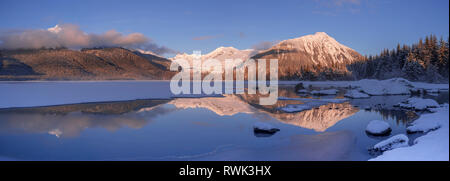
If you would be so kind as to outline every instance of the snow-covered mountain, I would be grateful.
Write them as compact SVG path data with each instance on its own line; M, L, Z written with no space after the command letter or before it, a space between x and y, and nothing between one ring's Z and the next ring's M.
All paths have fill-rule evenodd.
M222 63L222 67L224 64L225 60L230 59L237 60L235 59L240 59L244 61L248 59L255 54L256 50L250 49L240 50L233 47L220 47L207 54L201 55L201 58L202 62L207 61L205 60L213 59L217 60ZM183 59L188 61L191 65L195 55L191 54L184 53L182 54L178 54L174 57L169 59L173 60L171 61L178 59Z
M201 56L202 61L210 59L216 59L223 63L227 59L238 59L247 60L251 58L255 60L258 59L278 59L279 75L279 79L336 79L347 78L351 75L347 68L347 66L363 58L358 52L338 42L333 38L323 32L317 32L317 33L296 38L282 41L266 50L258 51L251 49L241 50L231 47L220 47L209 53ZM175 55L171 60L180 59L188 60L191 64L195 54L184 54ZM192 69L200 69L195 67Z
M246 60L251 56L252 56L255 51L251 49L240 50L233 47L220 47L207 54L202 55L201 58L204 61L210 59L215 59L220 61L221 62L225 61L227 59L239 59ZM184 59L189 61L194 59L194 54L190 54L184 53L182 54L178 54L174 57L170 59L172 60L179 59Z
M329 71L330 69L340 74L348 73L346 66L362 58L360 54L354 50L338 42L333 38L323 32L318 32L312 35L308 35L293 39L284 40L270 48L255 55L251 58L258 59L279 59L279 78L286 78L301 77L306 72L320 73L324 71Z

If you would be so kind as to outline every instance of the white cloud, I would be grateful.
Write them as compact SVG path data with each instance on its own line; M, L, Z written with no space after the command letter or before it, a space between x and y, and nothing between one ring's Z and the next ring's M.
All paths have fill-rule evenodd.
M61 25L57 25L46 30L41 29L20 31L13 31L0 35L0 49L39 48L43 47L50 48L64 47L77 49L82 48L105 47L114 47L137 48L151 51L158 54L171 53L175 51L163 46L159 46L151 41L152 40L140 33L133 33L126 35L124 35L114 30L110 30L102 34L89 34L81 30L78 25L68 24Z

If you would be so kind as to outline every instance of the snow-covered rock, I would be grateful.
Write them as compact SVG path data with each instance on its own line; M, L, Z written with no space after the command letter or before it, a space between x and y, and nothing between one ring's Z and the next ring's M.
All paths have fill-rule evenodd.
M427 134L419 137L415 139L412 146L394 149L385 152L381 155L369 161L449 161L449 108L447 103L441 107L436 109L436 113L425 114L412 123L416 130L430 130ZM437 124L442 126L434 130L432 129ZM434 122L436 123L429 123Z
M347 97L355 99L364 98L369 98L370 96L366 94L361 92L358 90L350 90L345 93L347 94L344 94L344 97Z
M366 132L369 134L377 136L380 135L386 135L390 133L392 131L389 124L387 122L379 120L373 120L367 125L366 130Z
M311 94L316 95L336 95L338 91L335 89L329 89L325 90L317 90L311 91Z
M419 110L425 110L429 108L434 108L439 107L439 105L435 100L431 99L425 99L413 97L412 98L408 98L407 100L403 102L398 104L399 107L403 108Z
M406 135L402 134L398 134L380 142L373 146L369 151L374 152L382 152L402 147L406 147L410 145L408 145L409 139Z
M260 133L273 134L279 131L280 131L280 129L275 127L272 125L268 123L260 122L256 122L255 124L254 122L253 128L255 133Z
M370 95L404 95L411 94L411 93L410 89L414 88L413 84L409 81L405 79L401 78L394 78L392 79L382 80L366 79L360 80L353 83L355 87L359 87L360 90Z

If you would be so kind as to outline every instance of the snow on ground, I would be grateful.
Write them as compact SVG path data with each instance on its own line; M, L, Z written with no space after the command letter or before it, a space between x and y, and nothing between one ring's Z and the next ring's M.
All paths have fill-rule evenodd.
M414 85L414 87L418 89L423 89L428 91L426 92L431 92L448 91L449 89L449 84L436 84L420 82L412 82L412 85Z
M384 152L385 151L408 146L409 138L404 134L398 134L380 142L375 145L374 146L371 150L376 151Z
M358 81L356 81L354 85L356 87L360 90L370 95L395 95L410 94L410 90L414 87L408 80L400 78L394 78L396 79L380 80L369 79L365 79Z
M436 84L420 82L412 82L402 78L395 78L391 79L383 80L369 79L365 79L357 81L279 81L279 85L294 85L302 82L304 87L313 87L325 89L328 88L358 88L363 91L371 95L393 95L410 94L410 89L422 89L427 91L427 93L434 92L445 91L449 91L449 84Z
M338 91L335 89L329 89L325 90L315 90L311 91L311 94L316 95L336 95Z
M374 135L384 135L390 133L391 131L390 125L387 122L379 120L373 120L367 125L366 130L367 133Z
M445 120L445 116L441 115L440 114L444 108L438 108L435 110L439 112L437 112L432 114L425 114L420 117L421 118L417 120L412 123L411 126L407 127L407 131L411 133L419 132L423 132L425 133L431 131L436 130L442 127L447 126L448 128L448 114L447 116L447 120ZM443 105L445 106L443 107L447 106L449 105Z
M410 98L409 98L403 102L399 103L398 106L402 108L405 108L419 110L425 110L429 108L435 108L439 107L439 105L435 100L431 99L425 99L414 97Z
M353 90L348 90L344 95L344 97L353 98L353 99L364 98L369 98L370 96L357 90L351 89Z
M429 131L427 134L419 137L414 140L414 144L411 146L399 148L391 150L385 152L381 155L369 161L389 161L393 160L404 161L449 161L449 107L447 103L441 107L436 109L436 113L424 114L420 118L413 122L411 127L408 127L409 130L422 131ZM437 124L441 126L437 129Z

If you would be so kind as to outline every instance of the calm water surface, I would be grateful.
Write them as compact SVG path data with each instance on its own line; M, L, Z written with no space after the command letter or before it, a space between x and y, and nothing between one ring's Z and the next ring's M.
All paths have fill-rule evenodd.
M285 113L276 109L287 104L301 104L301 101L283 100L272 106L261 106L257 105L258 95L226 95L219 97L160 99L147 99L127 101L103 102L36 107L0 109L0 159L5 160L368 160L374 156L369 155L367 149L387 137L373 137L366 135L365 128L369 121L376 119L388 121L393 130L390 136L406 132L405 127L421 113L394 109L393 105L410 96L374 96L369 99L350 100L342 103L331 103L313 109L295 113ZM282 130L273 135L254 135L252 125L258 121L271 123ZM302 97L294 93L292 86L279 88L279 95L285 97ZM427 96L448 104L448 92ZM338 96L314 97L315 98L342 98L343 89ZM108 94L114 94L114 90L109 90ZM368 106L372 108L369 110L363 109ZM418 135L409 135L412 139Z

